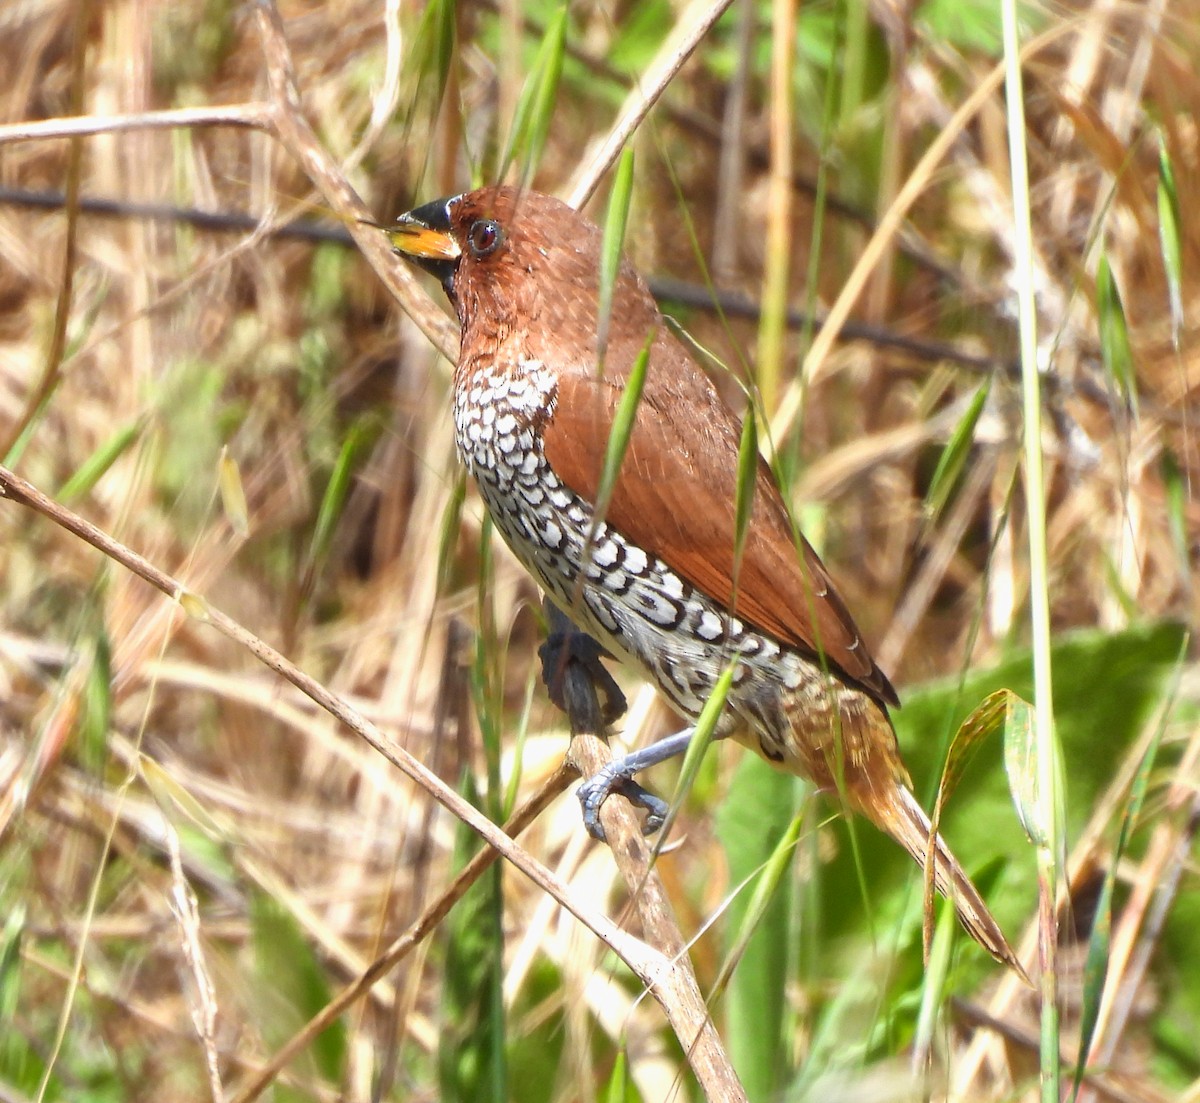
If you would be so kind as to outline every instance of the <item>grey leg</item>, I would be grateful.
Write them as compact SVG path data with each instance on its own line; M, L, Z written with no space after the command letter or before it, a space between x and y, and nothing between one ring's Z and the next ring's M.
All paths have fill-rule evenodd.
M598 817L600 807L612 792L620 792L636 805L645 809L648 813L643 829L646 834L651 834L661 827L669 810L668 804L633 781L634 775L647 768L682 754L686 751L694 734L694 728L690 727L615 760L580 785L577 794L582 806L585 827L594 838L603 841L606 835Z

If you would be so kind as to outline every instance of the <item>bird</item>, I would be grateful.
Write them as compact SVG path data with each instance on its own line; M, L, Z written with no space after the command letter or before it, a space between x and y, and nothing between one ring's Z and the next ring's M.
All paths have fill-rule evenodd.
M601 319L602 231L593 221L553 196L498 184L417 206L387 229L393 250L438 277L460 321L461 343L452 381L456 447L496 527L521 564L572 622L655 684L687 725L680 732L619 758L579 787L585 825L600 839L599 805L620 790L648 808L657 827L665 805L632 781L635 773L687 750L701 712L726 668L733 674L715 731L841 799L897 841L924 867L932 829L902 761L889 710L900 702L894 686L876 663L821 559L793 524L770 464L756 457L748 525L737 523L741 422L679 338L668 328L642 276L623 258L611 287L611 311ZM940 835L933 842L933 883L954 905L962 925L995 959L1025 973L980 894ZM622 461L601 516L596 509L616 413L635 374L642 386Z

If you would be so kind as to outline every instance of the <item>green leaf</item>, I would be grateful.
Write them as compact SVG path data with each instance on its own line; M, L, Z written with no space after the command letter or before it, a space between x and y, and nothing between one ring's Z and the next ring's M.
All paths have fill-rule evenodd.
M1164 487L1168 522L1173 544L1180 568L1186 573L1190 567L1188 524L1187 515L1189 496L1186 480L1178 461L1169 449L1164 448L1161 456L1160 472Z
M423 99L428 92L430 74L434 77L432 97L439 102L445 89L451 63L454 57L456 0L431 0L425 6L414 38L410 57L416 60L418 67L418 96Z
M785 1040L786 989L791 975L792 918L788 895L777 890L794 857L802 817L794 815L802 783L755 755L745 755L739 762L729 792L717 811L716 830L728 860L730 884L734 886L721 979L728 977L726 1032L730 1056L751 1100L778 1098L786 1082L788 1050ZM753 892L744 889L755 878Z
M1033 710L1025 701L1005 689L994 695L1004 701L1005 765L1015 808L1027 838L1038 847L1049 847L1051 842L1049 827L1043 820L1037 756L1037 743Z
M354 422L340 448L319 507L313 535L304 567L305 589L310 587L326 560L355 475L364 457L378 436L380 425L378 417L367 415Z
M80 731L79 757L83 769L95 777L101 776L107 752L112 706L111 680L112 676L110 640L105 629L100 626L93 642L92 660L85 683Z
M987 696L962 722L951 741L939 781L931 821L930 841L939 833L942 809L955 788L976 748L991 737L1000 733L1016 732L1022 725L1032 730L1032 711L1027 703L1007 689L1002 689ZM926 958L931 954L932 920L934 909L934 877L933 850L931 845L926 854L924 873L924 922L923 941ZM1014 735L1018 739L1029 739L1029 731Z
M626 1047L622 1044L618 1049L611 1074L603 1094L604 1103L640 1103L640 1096L635 1087L629 1071Z
M1107 972L1111 940L1112 904L1118 869L1144 805L1157 755L1165 730L1170 710L1163 708L1159 722L1152 731L1132 784L1124 809L1117 841L1109 861L1097 906L1095 922L1089 939L1088 952L1083 971L1083 990L1080 1008L1080 1041L1071 1099L1075 1100L1078 1096L1098 1021ZM1186 654L1186 642L1181 644L1173 686L1167 698L1175 698Z
M671 802L671 810L661 830L660 839L667 839L677 808L681 805L683 796L691 790L705 753L714 736L733 681L734 664L730 663L722 672L714 685L696 722L693 735L689 742L681 765L674 798Z
M461 516L466 494L466 474L460 465L456 471L455 480L440 521L437 561L437 589L439 594L445 593L450 581L450 573L454 563L455 553L461 527Z

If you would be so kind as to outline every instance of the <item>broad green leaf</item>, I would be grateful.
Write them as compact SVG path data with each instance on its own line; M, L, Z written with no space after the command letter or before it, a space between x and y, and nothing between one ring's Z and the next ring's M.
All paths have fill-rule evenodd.
M1126 801L1116 844L1110 858L1096 909L1096 917L1090 937L1083 975L1083 990L1080 1011L1080 1032L1079 1055L1072 1088L1072 1101L1078 1096L1097 1024L1107 973L1111 939L1112 905L1117 873L1144 804L1151 777L1170 711L1163 707L1160 719L1152 731ZM1186 642L1181 647L1173 686L1167 695L1169 700L1175 698L1186 655Z
M717 811L716 830L729 863L729 881L735 893L730 905L722 977L729 971L726 998L726 1036L732 1061L751 1099L778 1098L786 1082L788 1050L785 1040L786 989L794 969L793 922L788 893L776 891L794 856L801 817L796 815L801 782L755 755L746 753L739 762L728 793Z

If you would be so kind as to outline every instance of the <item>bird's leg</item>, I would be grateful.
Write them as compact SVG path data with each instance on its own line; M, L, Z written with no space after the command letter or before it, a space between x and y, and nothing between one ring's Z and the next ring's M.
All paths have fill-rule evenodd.
M665 821L669 808L667 802L647 791L633 780L634 774L684 753L695 733L695 728L688 728L612 761L593 776L582 783L577 792L582 808L585 827L594 838L604 842L604 830L598 818L600 807L612 792L620 792L632 803L648 811L643 830L647 836L658 830Z
M598 642L574 626L562 611L546 597L543 603L549 629L547 638L538 651L542 666L542 678L552 702L569 716L573 733L599 733L626 710L626 700L619 687L600 660L606 653ZM603 831L596 816L600 804L611 791L619 791L633 804L646 810L648 814L643 829L647 835L657 830L664 821L668 806L629 777L617 776L608 782L604 793L598 797L588 830L596 837L603 838ZM600 709L597 688L603 690L606 705Z
M622 691L601 661L607 654L597 641L574 626L558 607L548 599L543 602L548 624L548 636L537 651L542 667L542 678L551 701L561 710L570 714L565 689L567 667L574 663L583 667L598 693L603 695L602 719L605 724L611 723L626 711L627 703Z

